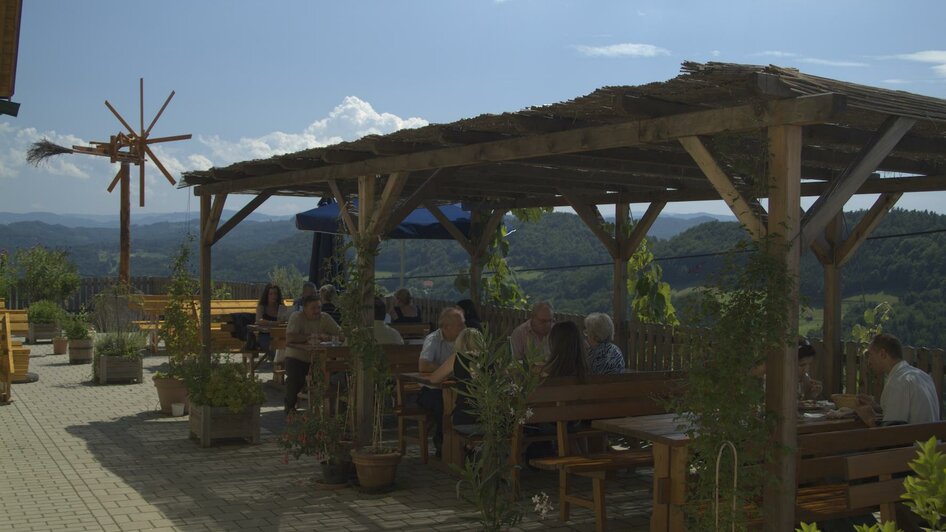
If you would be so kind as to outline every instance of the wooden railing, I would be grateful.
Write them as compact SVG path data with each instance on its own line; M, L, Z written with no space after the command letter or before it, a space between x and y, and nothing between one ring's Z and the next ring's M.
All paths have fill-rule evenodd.
M94 297L117 282L117 278L90 277L80 278L80 285L78 290L66 300L65 305L66 310L73 312L90 307ZM229 291L231 299L257 299L266 283L240 282L223 281L215 283L215 287ZM150 294L166 294L169 278L163 277L132 277L130 283L133 293ZM20 293L16 287L12 287L6 302L7 308L14 309L23 309L28 307L29 301L24 294Z

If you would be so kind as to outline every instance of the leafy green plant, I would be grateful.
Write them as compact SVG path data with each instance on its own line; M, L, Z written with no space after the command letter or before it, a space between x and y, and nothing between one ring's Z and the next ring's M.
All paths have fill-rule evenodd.
M285 297L292 299L301 295L301 289L305 279L304 275L293 264L285 267L279 266L274 267L268 274L270 282L280 287Z
M946 511L946 455L936 450L938 443L934 436L925 442L917 444L919 456L908 464L916 474L907 477L904 481L906 493L901 496L906 501L906 505L915 513L927 521L931 530L943 530Z
M110 332L102 335L97 339L95 346L95 356L114 356L126 358L137 358L142 356L140 351L145 347L146 341L144 334L136 332Z
M31 248L18 250L15 256L16 265L19 273L18 284L30 301L46 299L61 303L78 289L80 281L76 266L68 258L68 253L63 250L51 250L41 246L36 246Z
M185 365L182 371L187 389L189 399L192 404L214 407L226 407L235 412L239 412L248 406L264 403L265 399L260 381L256 378L249 375L242 364L224 363L217 357L208 364L201 364L195 360L189 360Z
M97 331L102 332L126 332L138 329L132 321L137 318L130 306L140 306L140 296L131 293L126 285L117 283L107 287L93 297L92 304L91 320Z
M190 272L190 246L185 241L179 247L171 266L171 277L168 286L168 304L165 309L164 316L160 331L169 360L169 372L158 372L157 377L182 377L186 361L198 356L201 346L198 313L194 295L199 285Z
M894 522L889 521L882 524L865 525L863 524L853 525L855 532L902 532L896 526ZM798 528L796 528L796 532L821 532L816 523L809 524L802 522Z
M5 299L8 297L10 287L14 285L16 278L15 269L8 253L6 250L0 250L0 299Z
M40 300L30 304L27 311L28 321L35 324L57 324L64 320L65 315L64 311L60 306L53 302L48 300Z
M514 526L522 520L522 509L512 496L510 453L510 441L515 430L526 423L531 414L526 405L526 398L539 385L540 375L530 368L542 356L536 352L528 354L526 364L519 361L510 351L508 342L490 340L488 330L484 335L474 337L475 347L468 353L458 353L458 360L471 376L464 389L457 392L467 397L471 413L477 418L483 438L461 471L461 482L458 486L459 495L477 507L480 513L480 524L484 530L495 531ZM460 490L463 484L468 485L468 490Z
M736 250L749 252L731 254L716 283L701 292L697 315L709 328L698 348L693 350L684 393L673 401L673 408L683 421L692 440L690 467L696 472L688 497L687 514L692 530L707 530L716 528L712 508L716 483L717 451L724 442L731 442L736 448L738 459L731 453L723 453L718 471L733 471L735 459L739 482L735 489L728 480L719 479L719 497L720 529L744 529L749 516L745 514L746 503L757 502L763 489L765 465L771 458L771 448L761 443L768 440L773 420L765 411L763 381L749 373L772 351L785 348L794 337L786 328L791 303L790 279L781 260L768 250L774 243L767 240L760 243L743 243Z
M638 320L644 323L657 323L671 325L680 325L671 298L672 291L670 285L662 280L663 269L654 261L654 255L650 248L646 237L632 256L627 265L628 277L627 288L631 297L631 307Z
M891 304L886 301L882 301L874 307L866 309L863 314L863 324L857 323L852 326L851 336L854 340L863 345L869 344L876 335L881 333L886 322L889 321L892 310Z
M64 333L69 340L82 340L89 339L91 336L90 326L87 315L83 310L70 316L65 320Z

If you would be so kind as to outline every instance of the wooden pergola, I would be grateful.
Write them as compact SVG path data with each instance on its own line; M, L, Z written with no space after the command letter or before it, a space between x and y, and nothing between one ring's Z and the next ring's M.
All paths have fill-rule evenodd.
M946 100L870 87L803 74L795 69L716 63L684 63L682 75L668 81L638 86L606 87L567 102L423 127L184 175L183 186L192 186L201 203L201 324L208 353L211 246L271 196L328 196L347 206L357 197L361 213L342 210L348 232L375 242L419 205L437 212L437 205L462 201L476 213L471 239L454 235L471 256L472 297L477 298L480 274L476 265L496 227L511 208L570 205L608 250L614 262L613 312L617 339L626 338L626 263L668 202L724 199L753 238L772 237L796 283L801 251L811 249L825 268L824 368L826 390L840 390L841 269L904 192L946 191ZM765 488L766 530L793 530L797 359L793 346L768 355L767 406L781 417L772 439L780 453L771 473L782 480ZM868 213L848 235L842 234L842 207L854 194L880 194ZM256 196L230 219L219 224L228 194L250 194ZM612 232L605 229L598 205L615 204L616 222ZM649 204L644 214L629 231L629 205ZM800 207L801 196L818 197L806 213ZM797 328L797 303L791 310L791 327Z

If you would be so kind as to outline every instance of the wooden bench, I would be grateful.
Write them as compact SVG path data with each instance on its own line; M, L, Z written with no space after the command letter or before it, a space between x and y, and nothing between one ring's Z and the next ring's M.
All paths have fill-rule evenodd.
M903 490L902 480L892 478L893 475L909 472L908 462L917 456L914 442L925 441L933 436L946 441L946 422L866 428L798 435L798 489L796 497L796 520L810 522L870 513L880 508L883 520L896 520L893 508Z
M12 339L15 337L26 338L29 331L27 310L5 309L0 309L0 318L6 318L7 322L5 334L9 340L9 348L3 356L11 357L9 369L12 383L18 383L29 382L28 374L30 349L24 346L22 341Z
M529 423L554 423L556 427L555 437L559 456L530 460L531 465L540 469L557 471L559 475L559 504L561 520L567 522L572 504L594 510L597 531L605 530L606 514L604 494L605 481L617 471L653 465L653 457L650 450L633 449L621 451L586 452L573 444L583 431L573 429L578 421L667 413L667 399L680 390L683 376L681 372L645 372L620 375L591 377L584 382L573 379L548 379L529 397L529 407L534 411ZM572 475L592 478L592 499L586 499L570 492ZM519 448L514 440L513 453Z

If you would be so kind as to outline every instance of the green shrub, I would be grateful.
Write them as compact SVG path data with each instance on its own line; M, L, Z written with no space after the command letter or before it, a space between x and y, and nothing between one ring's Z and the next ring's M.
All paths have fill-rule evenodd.
M215 361L209 365L202 365L192 360L187 363L185 374L185 381L191 403L198 405L217 407L226 407L236 413L248 406L263 403L265 399L260 381L254 377L249 376L244 366L240 364L222 363Z
M71 340L84 340L90 338L91 334L89 328L88 320L84 312L80 312L66 318L64 329L64 332L67 338Z
M19 272L18 284L30 301L46 299L61 303L78 289L80 281L75 264L68 260L68 252L61 250L51 250L41 246L36 246L32 248L18 250L15 255L17 268Z
M141 351L145 346L146 342L143 334L135 332L111 332L103 335L96 341L95 348L95 356L118 356L128 358L141 357Z
M63 320L64 316L64 312L62 308L54 302L47 300L41 300L30 304L28 308L28 319L30 323L39 324L56 324Z

